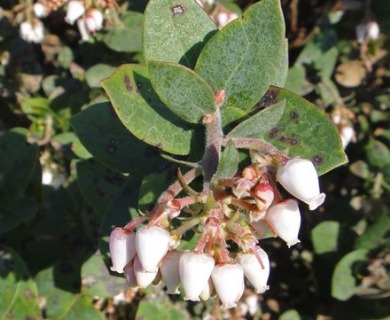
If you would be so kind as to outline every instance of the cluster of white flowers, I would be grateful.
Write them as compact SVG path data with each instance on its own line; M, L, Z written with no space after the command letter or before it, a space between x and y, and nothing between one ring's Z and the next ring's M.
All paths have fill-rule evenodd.
M216 195L216 203L205 216L205 210L201 210L202 218L192 218L178 228L174 230L169 219L176 218L182 208L192 203L208 202L201 197L176 199L155 212L159 213L151 217L148 224L141 224L146 218L131 223L124 228L116 227L111 233L109 243L112 262L112 271L125 274L128 283L131 288L145 288L162 280L166 287L168 294L180 294L183 290L184 300L199 301L217 295L224 308L236 307L244 291L245 279L261 294L268 289L267 283L270 271L270 263L266 252L258 246L258 241L268 229L285 241L289 247L299 242L298 237L301 221L297 199L282 199L271 180L277 181L294 197L308 204L310 209L314 210L324 202L325 195L320 193L317 173L311 161L298 158L289 159L282 157L279 165L273 173L269 169L270 164L275 169L274 159L270 161L264 160L246 167L242 173L230 179L222 179L212 192ZM178 251L180 241L181 231L193 228L196 224L201 225L199 230L202 235L194 251ZM234 241L240 248L232 252L227 241Z
M94 7L86 8L84 2L79 0L72 0L67 3L65 21L72 25L76 22L83 41L87 41L91 35L102 29L103 27L104 18L101 10ZM22 22L19 29L21 38L28 42L39 43L43 41L44 37L44 25L39 19L47 17L51 10L47 3L37 2L33 4L32 11L34 15L29 21Z

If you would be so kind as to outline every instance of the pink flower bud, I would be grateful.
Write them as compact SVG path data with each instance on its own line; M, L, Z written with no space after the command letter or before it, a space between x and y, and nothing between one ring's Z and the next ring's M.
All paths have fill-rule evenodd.
M309 205L309 210L314 210L324 202L325 198L325 194L320 194L318 176L313 164L311 161L304 159L294 158L289 160L286 164L278 168L276 177L279 182L290 194Z
M163 280L167 287L167 294L178 294L180 293L178 289L180 282L180 274L179 269L180 259L182 252L174 251L169 251L165 256L162 261L160 269L161 274Z
M68 23L73 25L75 21L81 17L85 12L85 7L82 1L74 0L73 0L68 3L66 15L65 20Z
M135 276L134 269L134 261L131 261L125 266L124 270L126 281L130 288L134 289L138 288L138 284Z
M257 291L259 293L264 293L268 288L267 282L269 277L270 269L270 264L268 256L264 250L258 247L257 251L257 256L253 253L247 253L238 255L238 260L244 271L245 276ZM259 258L262 262L260 264Z
M111 233L109 239L109 247L112 263L111 270L115 272L122 273L124 272L124 268L134 257L136 252L135 247L135 236L133 233L129 233L124 229L120 227L116 227Z
M271 206L267 212L266 217L267 221L269 222L276 234L286 242L289 247L299 242L298 237L301 221L301 217L297 201L292 199L288 199L273 206Z
M226 309L236 307L237 303L240 299L244 291L245 286L244 281L244 272L242 267L239 263L230 264L216 265L213 270L211 276L218 296L222 303L222 307Z
M212 271L214 267L215 263L214 259L212 257L205 254L198 254L188 251L183 253L180 259L180 264L179 269L181 281L183 285L185 293L185 300L200 301L199 297L203 290L206 286L209 279Z
M139 259L137 255L134 259L134 272L137 284L138 284L139 288L145 288L152 284L156 277L158 272L157 270L154 272L146 272L144 271Z
M272 186L268 183L260 183L255 187L254 194L257 208L261 211L265 211L269 208L272 203L274 199L274 194Z
M165 255L169 248L170 238L170 234L168 231L156 226L150 227L146 226L142 226L137 230L135 239L136 251L144 271L149 272L156 272L158 269L158 265L161 260Z
M232 188L232 191L235 196L240 199L244 197L250 196L250 190L253 186L253 182L245 178L237 178L234 180L234 184Z

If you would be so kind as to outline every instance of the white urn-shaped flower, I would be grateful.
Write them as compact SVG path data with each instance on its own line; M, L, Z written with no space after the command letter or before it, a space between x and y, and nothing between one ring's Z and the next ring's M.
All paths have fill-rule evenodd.
M282 239L287 243L288 247L292 246L299 242L298 235L301 223L301 217L297 201L293 199L288 199L270 207L266 214L266 218L275 233Z
M85 11L85 7L82 1L74 0L73 0L68 3L66 15L65 20L68 23L73 25L77 19L84 15Z
M264 293L268 288L267 282L269 277L270 271L270 264L268 256L264 250L260 248L257 248L256 253L243 253L239 255L237 259L244 271L245 276L248 280L251 283L258 293Z
M134 233L130 233L124 229L120 227L115 227L111 233L109 239L109 248L111 257L112 265L111 270L115 272L122 273L124 272L124 268L134 257L136 252L135 245L135 237Z
M150 227L144 225L139 228L136 233L135 241L136 251L139 259L144 271L149 272L155 272L158 270L158 266L161 260L165 255L169 249L170 237L170 233L166 230L156 226Z
M135 277L139 288L145 288L149 286L155 279L157 275L158 271L157 269L155 272L146 272L144 271L139 259L137 255L136 257L135 255L133 268Z
M325 193L320 193L318 175L312 162L306 159L294 158L287 161L287 163L279 167L276 176L277 180L289 193L298 199L308 204L310 210L314 210L324 202L325 198Z
M244 281L244 273L243 269L241 265L237 263L227 264L216 265L213 270L211 274L212 279L218 296L222 303L222 308L227 309L236 307L237 303L240 299L244 291L245 286Z
M179 267L180 277L185 293L185 300L200 301L199 297L203 290L206 286L209 279L212 271L214 267L215 263L214 259L212 257L205 254L199 254L187 251L181 255L180 259L180 263Z
M180 273L179 269L180 263L180 259L182 252L176 251L169 251L165 256L162 261L160 269L162 279L167 287L167 294L180 294L178 288L180 284Z

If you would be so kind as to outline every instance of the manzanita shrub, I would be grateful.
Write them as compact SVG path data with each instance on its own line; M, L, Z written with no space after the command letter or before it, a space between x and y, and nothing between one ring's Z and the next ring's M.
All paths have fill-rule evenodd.
M101 83L111 101L92 105L73 118L72 124L85 147L100 161L124 174L120 177L123 196L105 214L101 228L100 249L113 273L124 275L131 288L145 288L162 280L169 294L181 294L185 300L200 301L217 294L224 308L234 308L244 292L245 280L260 293L266 292L270 265L267 253L261 248L261 239L277 235L290 247L299 242L298 235L301 222L300 206L307 206L311 210L317 209L326 199L319 186L318 177L347 161L338 132L326 115L306 100L283 88L288 69L288 55L282 11L278 0L263 0L249 7L242 16L219 30L198 4L191 0L153 0L148 3L144 17L144 47L145 65L124 64ZM169 161L178 168L174 179ZM156 149L165 162L156 161ZM82 162L78 164L78 171L89 165Z

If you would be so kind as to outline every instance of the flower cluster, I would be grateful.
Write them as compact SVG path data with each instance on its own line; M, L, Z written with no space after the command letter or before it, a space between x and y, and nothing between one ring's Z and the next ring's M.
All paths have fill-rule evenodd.
M66 12L65 21L73 26L76 22L82 39L84 41L89 39L90 35L95 33L103 28L104 17L103 13L106 7L115 5L115 1L106 2L105 0L96 1L96 5L94 5L94 1L83 1L79 0L63 1L39 0L33 4L32 8L26 6L26 20L20 24L20 34L21 38L28 42L39 43L43 41L44 37L44 24L38 19L43 19L49 15L51 11L58 10L61 6L65 5Z
M296 198L308 204L310 209L314 210L324 202L325 195L320 193L317 173L311 161L298 158L289 159L283 156L262 156L258 154L253 157L253 163L231 179L222 179L213 183L208 192L196 193L192 190L191 194L187 197L172 199L163 198L148 216L144 215L133 221L123 228L117 226L112 232L109 240L113 271L124 274L130 287L135 288L143 288L162 280L166 287L168 294L178 294L183 291L184 299L195 301L205 300L214 295L218 296L224 308L236 307L244 291L245 279L261 294L268 289L267 283L270 271L270 264L267 254L258 244L258 239L264 238L270 231L274 236L278 236L291 246L299 242L298 237L301 220L297 199L282 199L277 188L278 181L285 190ZM180 238L189 230L194 230L198 237L193 251L180 250ZM172 220L180 216L182 223L178 228L173 228Z

